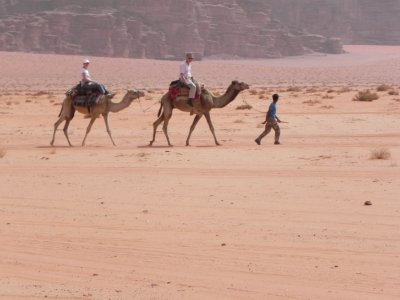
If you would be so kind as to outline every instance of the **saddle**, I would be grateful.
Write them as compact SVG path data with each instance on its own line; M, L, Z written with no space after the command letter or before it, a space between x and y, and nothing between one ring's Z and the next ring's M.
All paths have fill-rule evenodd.
M90 113L90 109L96 102L101 93L96 85L86 85L82 86L79 82L78 84L66 92L66 95L72 97L72 102L74 106L83 107L87 107L89 113Z
M179 96L186 96L186 98L189 94L189 91L190 89L186 84L179 80L175 80L170 83L168 92L171 99L174 99ZM200 99L200 95L201 91L198 89L196 89L195 99Z

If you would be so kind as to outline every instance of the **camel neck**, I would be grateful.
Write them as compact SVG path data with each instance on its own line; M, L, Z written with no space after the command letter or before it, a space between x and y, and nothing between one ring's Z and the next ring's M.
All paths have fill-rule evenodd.
M227 90L224 95L217 97L214 100L214 107L217 108L223 108L235 99L239 92L240 91L235 90L231 85Z
M110 112L118 112L128 107L132 102L132 101L128 93L127 93L119 103L115 103L110 100L109 107Z

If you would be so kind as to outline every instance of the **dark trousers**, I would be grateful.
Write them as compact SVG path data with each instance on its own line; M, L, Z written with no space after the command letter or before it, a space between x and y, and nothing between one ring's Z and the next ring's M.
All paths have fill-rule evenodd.
M270 133L271 129L274 129L275 133L275 142L279 142L280 132L280 128L276 120L267 120L267 123L266 123L264 132L255 140L258 140L260 142L266 135Z
M109 92L105 86L103 84L95 82L87 82L82 85L82 88L87 91L96 92L102 94L108 94Z

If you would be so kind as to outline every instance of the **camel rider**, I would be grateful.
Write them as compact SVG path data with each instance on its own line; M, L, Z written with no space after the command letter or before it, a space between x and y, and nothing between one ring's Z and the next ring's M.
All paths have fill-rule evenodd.
M186 53L186 59L180 66L180 73L179 80L190 88L189 92L188 103L191 106L193 106L193 101L195 97L196 93L196 89L200 89L198 85L194 80L192 76L191 69L191 63L193 59L193 54L191 53Z
M92 80L88 69L90 61L86 58L83 62L83 66L80 71L81 79L80 84L81 82L81 87L88 90L95 90L102 94L110 94L110 93L103 84L98 83Z

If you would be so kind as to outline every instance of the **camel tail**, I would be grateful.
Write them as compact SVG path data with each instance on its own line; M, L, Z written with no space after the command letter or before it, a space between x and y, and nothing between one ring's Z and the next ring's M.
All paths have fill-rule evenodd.
M160 104L160 108L158 112L157 117L161 117L160 116L162 112L163 106L162 101Z

